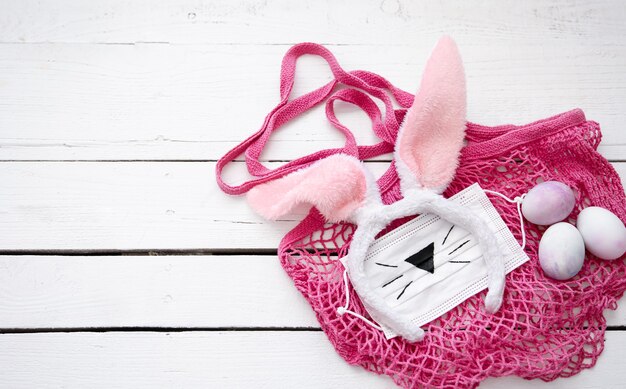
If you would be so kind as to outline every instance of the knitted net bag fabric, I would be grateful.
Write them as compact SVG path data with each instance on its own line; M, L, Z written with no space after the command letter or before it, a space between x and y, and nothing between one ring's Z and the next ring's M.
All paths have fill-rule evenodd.
M499 312L493 315L485 313L482 303L485 292L474 296L443 316L427 325L425 340L419 343L409 343L399 338L387 340L381 332L354 317L337 315L336 307L346 299L342 281L343 268L338 259L348 250L352 227L346 224L326 224L315 210L280 242L279 257L284 268L315 311L322 328L340 355L348 362L390 377L404 388L473 388L487 377L510 375L547 380L570 376L594 365L602 350L606 323L603 314L604 309L616 309L618 300L626 289L626 266L623 260L603 261L588 254L581 272L569 281L555 281L545 276L538 263L537 248L545 227L526 224L526 251L532 260L507 275L504 303ZM572 222L583 207L594 205L609 209L622 220L626 219L626 201L618 174L596 150L601 138L598 123L585 120L581 111L577 110L523 127L510 126L488 127L468 123L467 136L469 143L462 153L461 162L455 178L445 195L450 196L475 182L486 188L514 197L527 191L541 181L558 180L575 189L577 196ZM515 208L508 203L494 199L493 204L516 237L521 240L519 217ZM390 203L400 199L398 180L393 165L382 179L383 201ZM351 294L350 309L367 316L356 295ZM555 127L561 131L533 139L537 134ZM397 227L401 222L395 222L388 230Z
M616 309L618 300L626 289L626 264L623 259L604 261L587 254L582 270L569 281L556 281L545 276L538 263L537 250L544 227L526 223L526 252L531 260L507 275L503 303L497 314L486 313L484 304L485 291L475 295L424 327L427 333L421 342L411 343L400 337L387 340L382 332L356 317L336 313L346 300L341 259L347 254L355 227L349 223L330 224L313 208L305 219L283 238L278 249L278 256L284 269L315 312L321 327L339 354L348 362L390 377L404 388L474 388L487 377L510 375L547 380L570 376L594 365L602 350L606 325L604 309ZM392 152L399 124L413 99L412 95L397 88L380 76L364 71L344 72L330 53L318 44L299 44L290 49L283 61L281 76L281 101L267 117L261 129L224 156L217 164L217 182L226 193L242 194L259 184L284 176L329 155L343 151L363 159ZM601 139L599 124L586 119L581 110L575 110L523 126L509 125L490 127L467 123L466 142L455 177L443 195L449 197L474 183L512 198L523 194L541 181L555 180L563 182L576 191L576 205L569 221L573 223L580 210L591 205L603 207L615 213L622 221L626 220L626 199L618 174L596 150ZM330 122L346 136L346 144L343 149L324 150L288 163L279 169L269 170L257 161L271 133L289 120L325 100ZM303 54L320 55L329 63L335 79L323 87L295 99L289 99L294 77L296 59ZM333 100L343 100L361 107L369 116L381 143L371 146L358 146L350 131L339 123L332 110ZM245 154L248 170L256 179L234 188L221 181L222 168L241 154ZM401 199L400 182L393 161L378 182L383 202L389 204ZM522 234L516 207L498 198L492 198L492 203L516 238L521 241ZM387 113L385 117L365 94L334 90L338 83L362 90L383 101ZM369 318L354 289L349 286L349 310ZM411 218L391 222L379 235L385 234ZM387 94L391 94L402 108L396 110Z

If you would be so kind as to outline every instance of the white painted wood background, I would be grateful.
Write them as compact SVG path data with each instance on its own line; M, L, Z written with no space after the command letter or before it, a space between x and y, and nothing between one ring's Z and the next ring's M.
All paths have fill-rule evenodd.
M392 381L348 365L335 354L308 307L272 254L280 238L297 220L269 224L251 213L242 199L225 196L214 183L214 161L257 128L278 97L278 70L283 53L294 43L310 40L328 45L346 69L362 68L381 73L407 91L415 89L425 60L436 39L445 32L454 36L462 50L468 78L469 119L485 124L523 123L578 107L602 125L604 137L600 150L626 179L626 3L619 1L363 1L279 0L199 1L69 1L0 0L0 355L0 388L216 387L225 388L392 388ZM572 378L546 383L510 377L487 380L480 388L623 388L626 377L622 359L626 351L626 307L607 313L610 330L597 366ZM263 158L283 161L343 142L341 136L326 123L319 108L276 134ZM326 82L331 74L318 58L300 60L295 94L300 94ZM364 114L340 105L340 117L364 144L375 142ZM243 168L228 171L231 182L244 180ZM371 164L382 173L384 163Z

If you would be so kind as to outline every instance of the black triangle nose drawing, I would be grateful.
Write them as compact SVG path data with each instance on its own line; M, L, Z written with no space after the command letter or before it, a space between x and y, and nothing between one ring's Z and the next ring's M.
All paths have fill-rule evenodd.
M434 263L433 259L434 253L434 241L416 253L404 260L416 267L431 273L434 274Z

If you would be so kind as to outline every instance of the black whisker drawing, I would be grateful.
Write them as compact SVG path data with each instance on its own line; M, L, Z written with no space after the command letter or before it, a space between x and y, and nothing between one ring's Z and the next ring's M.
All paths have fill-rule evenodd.
M452 225L446 235L442 243L442 247L444 245L452 230L455 226L456 225Z
M386 264L375 262L375 264L380 266L393 268L397 268L399 266Z
M411 282L407 283L401 292L397 297L397 300L400 299L400 298L405 292L409 285L410 285L414 282L413 281L409 281Z
M382 286L383 288L387 286L398 279L402 277L404 275L399 275L399 276L386 283Z
M471 240L467 240L464 242L453 250L453 251L448 254L449 255L450 255L457 251L458 250L470 241Z

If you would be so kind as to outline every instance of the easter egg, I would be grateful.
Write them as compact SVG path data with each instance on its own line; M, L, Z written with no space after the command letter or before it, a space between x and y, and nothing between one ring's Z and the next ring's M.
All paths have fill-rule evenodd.
M550 277L559 280L565 280L573 277L579 272L582 267L585 255L585 247L583 239L577 228L568 223L560 222L549 227L544 233L539 244L538 254L540 264L545 274Z
M575 197L571 188L561 182L555 181L547 181L537 185L530 190L524 199L522 205L522 212L525 218L532 223L540 225L549 225L564 220L572 211L575 205Z
M626 250L626 228L620 219L614 214L606 209L594 206L586 208L580 212L577 221L577 227L583 238L587 250L596 256L602 259L613 260L622 256Z

